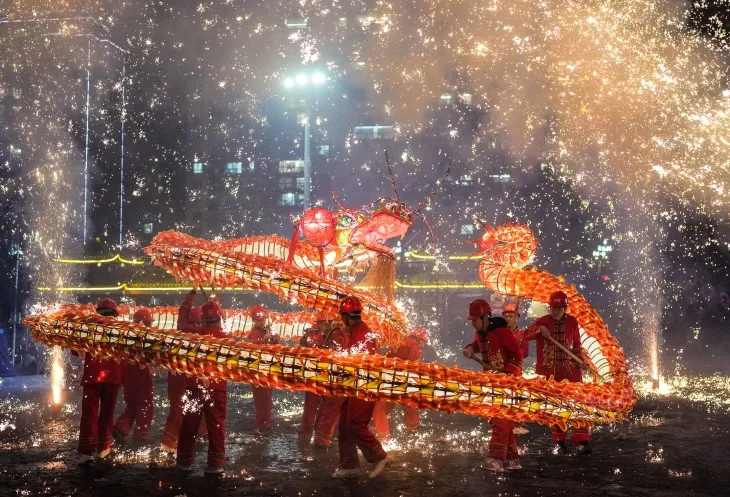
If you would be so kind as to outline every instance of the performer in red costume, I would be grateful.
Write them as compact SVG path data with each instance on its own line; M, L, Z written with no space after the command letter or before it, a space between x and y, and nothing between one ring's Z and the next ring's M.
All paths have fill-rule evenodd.
M514 304L510 303L505 306L502 311L502 317L508 322L508 327L513 333L522 351L522 355L523 361L529 354L529 341L525 339L524 330L519 329L518 325L518 321L521 315L519 311L519 304Z
M321 396L310 392L305 392L305 399L303 412L300 426L298 434L300 442L310 442L312 438L317 414L322 398ZM325 333L329 330L329 321L320 316L316 322L314 327L306 330L300 341L300 346L312 348L324 348Z
M227 381L219 379L200 379L187 377L186 382L186 389L183 401L183 418L180 432L177 456L177 468L186 472L191 471L195 456L195 440L204 413L208 431L208 455L206 473L223 473L225 461L225 427L227 403ZM182 331L221 338L225 337L222 327L223 312L220 305L215 300L208 300L201 308L202 325L198 326L187 325ZM192 305L191 301L186 307L184 302L179 312L188 312Z
M335 427L339 418L341 406L344 401L344 397L332 396L323 396L318 410L314 435L314 444L316 448L324 449L330 446L334 435ZM347 348L349 336L346 329L338 322L334 322L336 317L324 310L319 317L319 321L327 323L324 339L324 348L340 352L345 352Z
M581 366L553 343L549 337L563 345L579 358L583 358L578 320L572 316L567 314L568 298L564 292L554 292L549 298L550 314L537 319L534 326L526 331L531 334L536 329L540 332L535 336L537 353L536 372L546 378L553 377L556 381L583 382L583 376ZM590 454L592 450L590 443L590 433L588 428L573 428L572 440L577 454ZM552 427L552 439L556 442L558 451L564 454L568 452L565 443L568 434L557 425Z
M255 410L255 430L261 432L265 432L271 430L272 420L272 413L273 405L272 388L252 386L253 395ZM254 325L247 335L250 343L259 345L264 344L279 344L279 337L272 334L270 328L266 323L268 316L268 312L262 305L255 305L250 310L250 314L252 318Z
M357 449L359 448L365 459L372 467L369 473L369 478L375 478L383 472L389 460L379 441L370 430L369 425L371 421L375 402L349 397L344 400L341 407L338 432L340 465L332 476L334 478L356 478L360 476L360 463ZM347 297L342 300L340 307L340 312L343 322L348 329L349 339L347 350L350 354L375 354L377 350L376 336L361 319L362 305L356 297Z
M113 433L115 440L124 445L132 425L135 425L133 440L137 442L142 442L148 440L153 416L153 391L152 372L151 368L142 368L138 365L127 364L123 365L123 375L122 379L124 400L126 405L125 411L115 422ZM148 327L152 325L152 313L147 309L138 309L133 316L133 322L143 324Z
M522 357L521 349L504 319L491 317L491 307L485 299L477 299L470 304L468 320L470 320L475 330L474 340L466 346L464 353L465 357L473 358L476 351L482 354L482 360L487 364L484 371L495 371L517 376L521 376L521 369ZM488 454L484 465L485 469L498 472L522 469L519 459L515 436L512 430L516 424L509 420L498 418L491 419L492 435L488 445Z
M122 365L110 359L101 359L87 353L84 357L84 368L81 384L83 385L79 442L78 451L81 455L79 461L80 466L94 461L95 454L100 460L106 458L110 452L114 419L114 411L122 379ZM118 317L117 304L112 300L107 298L100 301L97 305L96 310L100 315L110 317Z
M508 327L513 333L516 340L521 348L523 360L529 355L529 341L525 339L525 331L518 328L518 320L520 316L519 307L519 299L517 304L509 303L502 310L502 316L507 321ZM530 432L519 424L513 428L514 435L522 435Z
M167 381L167 394L170 405L160 449L167 452L177 452L178 440L183 414L183 396L185 392L186 376L182 374L175 374L168 370ZM196 292L194 288L185 298L179 309L177 324L177 330L182 331L189 326L199 326L201 322L202 306L193 307ZM201 424L199 436L207 436L207 429L206 424Z
M424 328L418 327L413 330L396 350L390 351L385 356L405 360L416 361L421 358L423 347L427 342L427 334ZM393 409L395 404L385 401L377 401L375 407L373 417L376 437L380 440L386 440L390 438L390 431L388 415ZM412 432L418 429L420 423L418 409L410 406L403 406L404 414L404 420L407 432Z

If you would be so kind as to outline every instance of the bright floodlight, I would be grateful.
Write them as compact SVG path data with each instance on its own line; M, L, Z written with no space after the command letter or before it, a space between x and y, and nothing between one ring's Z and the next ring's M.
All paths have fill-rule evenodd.
M296 82L300 85L307 85L309 81L309 79L307 75L305 74L300 74L296 76Z
M320 84L324 83L326 79L324 74L320 72L317 72L312 75L312 82L315 84Z
M292 88L294 85L294 80L291 78L286 78L284 81L284 86L287 88Z

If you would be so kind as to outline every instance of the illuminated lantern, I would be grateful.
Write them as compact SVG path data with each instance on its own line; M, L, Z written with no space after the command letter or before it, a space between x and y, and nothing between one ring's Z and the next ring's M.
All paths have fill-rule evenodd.
M335 228L335 219L331 212L326 209L319 207L315 207L304 212L300 222L302 235L312 244L319 247L326 247L334 238L336 233Z

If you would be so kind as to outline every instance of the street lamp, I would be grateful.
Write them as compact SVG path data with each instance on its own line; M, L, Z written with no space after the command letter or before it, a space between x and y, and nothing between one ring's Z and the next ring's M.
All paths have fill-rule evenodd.
M304 145L304 211L310 207L311 179L310 122L311 105L309 95L305 94ZM283 81L283 85L287 90L302 89L313 89L311 91L325 84L328 78L324 73L318 71L311 73L300 72L293 77L286 77Z

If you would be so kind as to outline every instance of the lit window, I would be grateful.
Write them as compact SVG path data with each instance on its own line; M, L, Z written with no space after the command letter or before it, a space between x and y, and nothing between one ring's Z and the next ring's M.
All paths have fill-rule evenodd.
M296 173L300 172L304 170L304 160L283 160L279 162L279 173Z
M288 193L282 193L280 196L278 203L281 206L294 206L296 202L296 198L295 194L291 192L286 192Z
M282 177L280 178L279 179L279 188L283 190L288 190L292 189L294 185L293 178L291 177Z
M510 181L510 175L508 174L492 174L494 175L490 175L491 180L496 183L505 183Z
M471 185L473 180L472 176L470 175L461 175L459 182L460 184L467 185Z
M203 171L203 164L200 162L195 162L193 165L193 173L196 174L201 174Z
M441 93L440 99L443 104L450 104L452 101L452 95L448 93L443 93L442 95Z
M460 235L473 235L474 233L474 225L472 224L463 224L465 225L461 225Z
M285 22L286 27L292 29L299 29L306 28L307 26L307 19L303 18L297 18L293 19L286 19Z
M249 164L249 171L253 172L254 170L255 172L255 163L254 161L250 161Z
M322 145L320 146L319 147L319 154L322 155L329 155L330 147L329 145Z
M392 126L383 126L377 125L375 126L356 126L354 130L355 137L356 139L365 140L392 139L394 135L393 128Z
M471 104L472 102L472 94L468 93L464 93L459 95L460 100L465 104Z
M373 24L379 25L383 25L388 22L388 18L389 17L385 16L360 15L362 16L357 16L357 20L361 25L363 27L368 27Z
M152 234L153 232L153 227L154 229L153 223L149 222L145 222L143 226L143 232L146 234Z
M344 28L348 27L347 26L347 18L345 17L340 17L338 20L338 26Z
M297 177L296 180L296 186L297 190L304 190L304 178L302 177Z
M241 174L242 172L242 163L240 162L230 162L226 164L226 173L231 174Z

